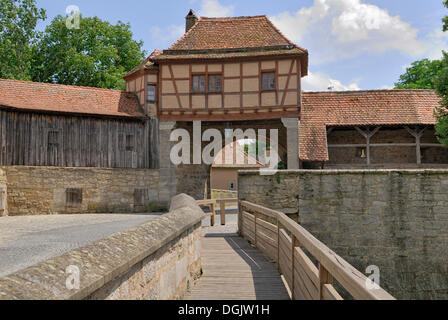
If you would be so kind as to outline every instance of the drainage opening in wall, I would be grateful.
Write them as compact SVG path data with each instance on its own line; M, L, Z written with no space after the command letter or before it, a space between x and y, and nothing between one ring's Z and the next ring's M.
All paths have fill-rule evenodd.
M69 188L67 189L66 190L66 203L67 207L78 207L82 204L83 196L83 189L81 188Z
M149 202L149 190L147 189L135 189L134 192L134 211L137 212L144 212L148 210Z

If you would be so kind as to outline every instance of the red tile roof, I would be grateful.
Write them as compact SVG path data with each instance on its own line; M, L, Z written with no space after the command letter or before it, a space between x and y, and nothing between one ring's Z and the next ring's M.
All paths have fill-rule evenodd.
M371 90L373 91L318 92L303 92L303 100L302 117L300 125L300 157L302 161L328 161L327 135L326 128L330 126L362 126L385 125L434 125L436 121L434 115L435 108L439 105L440 99L434 91L430 90Z
M132 118L144 117L143 111L140 107L138 100L135 94L123 92L124 91L84 87L70 86L21 81L0 79L0 106L28 111L35 111L65 113L89 115L95 115Z
M252 48L286 46L296 46L280 32L265 15L261 16L224 18L211 18L201 17L191 29L180 39L167 50L200 50L223 49Z
M213 59L243 57L282 54L300 55L304 59L303 68L303 75L307 75L308 58L308 54L307 50L296 45L284 36L274 25L266 15L261 16L243 17L213 18L201 17L191 29L187 32L167 50L153 59L155 62L159 61L177 59Z
M126 78L134 74L139 71L144 69L146 70L157 69L158 67L152 61L152 59L159 55L164 51L160 50L157 50L157 49L154 51L144 60L137 66L126 74L124 77L125 78Z

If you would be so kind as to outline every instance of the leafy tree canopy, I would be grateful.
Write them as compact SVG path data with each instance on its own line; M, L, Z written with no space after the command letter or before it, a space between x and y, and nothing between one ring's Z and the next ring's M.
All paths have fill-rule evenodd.
M441 98L441 106L436 112L437 119L438 121L436 125L436 133L440 142L445 146L448 147L448 54L444 51L444 57L442 60L443 66L439 74L435 80L435 87L436 91Z
M37 8L35 0L0 0L0 78L4 78L22 80L31 80L30 72L32 65L32 47L40 36L40 33L36 31L37 22L46 19L46 14L45 10Z
M442 21L443 21L443 30L444 32L448 31L448 16L445 16ZM443 3L444 6L448 8L448 0L444 0Z
M443 51L442 68L435 80L435 88L438 94L441 98L441 105L436 112L437 122L436 127L436 134L441 144L448 148L448 53L444 52ZM443 31L448 31L448 16L443 17ZM443 3L448 9L448 0L444 0Z
M417 61L413 62L403 75L401 75L399 81L395 85L396 89L435 89L435 79L443 68L443 60L434 60L424 59Z
M90 18L81 18L79 29L67 28L65 18L58 15L46 29L44 35L34 53L34 65L32 75L33 81L117 89L125 89L125 83L122 78L125 73L140 63L146 54L142 49L143 43L133 40L130 25L119 21L115 26L96 17Z

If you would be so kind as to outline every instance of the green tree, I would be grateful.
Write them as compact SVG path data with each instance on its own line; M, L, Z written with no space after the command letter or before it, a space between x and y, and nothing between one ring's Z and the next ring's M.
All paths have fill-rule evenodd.
M435 80L435 87L436 91L441 98L441 106L437 109L436 113L437 123L435 127L436 129L436 134L441 144L448 148L448 53L444 52L443 51L442 68ZM448 16L443 17L443 30L445 33L448 29ZM444 0L443 3L448 9L448 0Z
M436 91L441 98L441 105L436 111L437 123L435 127L437 136L441 144L448 147L448 54L444 51L443 66L443 67L439 74L435 80L435 87Z
M444 32L448 31L448 16L445 16L442 21L443 21L443 30ZM443 5L448 8L448 0L443 0Z
M80 29L66 28L66 18L58 15L46 29L43 37L35 51L33 74L33 81L114 89L125 89L125 83L122 78L126 72L137 66L146 55L142 48L143 43L133 40L130 25L119 21L115 26L96 17L80 18Z
M244 146L244 152L248 154L249 154L249 151L253 152L257 155L258 155L260 151L263 155L264 154L266 149L271 147L266 143L260 144L258 140L256 140L248 144L246 143Z
M47 19L45 10L37 7L35 0L0 0L0 78L4 78L22 80L31 80L30 72L32 65L32 55L33 47L40 35L36 30L37 23L41 20Z
M442 60L434 60L424 59L417 61L413 62L403 75L401 75L399 81L395 85L396 89L435 89L435 79L443 68L443 64Z

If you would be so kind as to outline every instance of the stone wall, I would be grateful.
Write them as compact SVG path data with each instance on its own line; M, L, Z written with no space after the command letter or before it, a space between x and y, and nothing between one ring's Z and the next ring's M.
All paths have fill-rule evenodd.
M7 188L6 175L4 171L0 169L0 217L9 215L8 214L7 197Z
M300 223L316 237L361 271L372 265L379 266L381 273L381 286L399 299L448 299L448 187L448 170L380 170L360 171L292 171L282 172L273 177L264 177L254 173L240 172L240 198L287 212L298 211Z
M85 247L73 251L0 279L0 300L116 300L163 300L182 299L188 290L201 275L201 239L202 235L201 224L204 214L192 198L181 194L173 199L170 213L130 230L112 236ZM79 288L71 290L67 287L67 281L74 273L67 273L67 267L79 267Z
M176 181L176 194L184 193L191 196L197 200L201 200L210 197L205 195L210 195L210 165L201 164L203 165L183 165L175 169Z
M51 214L80 213L113 213L146 212L150 211L157 206L159 187L159 171L154 169L115 169L81 168L39 167L31 167L13 166L0 168L6 173L8 192L8 207L10 215L28 215ZM69 201L68 189L77 189L78 195L78 201Z
M299 176L288 171L279 171L278 174L272 175L260 175L259 171L239 171L239 198L261 205L268 207L275 210L280 210L292 218L297 221L299 210Z

